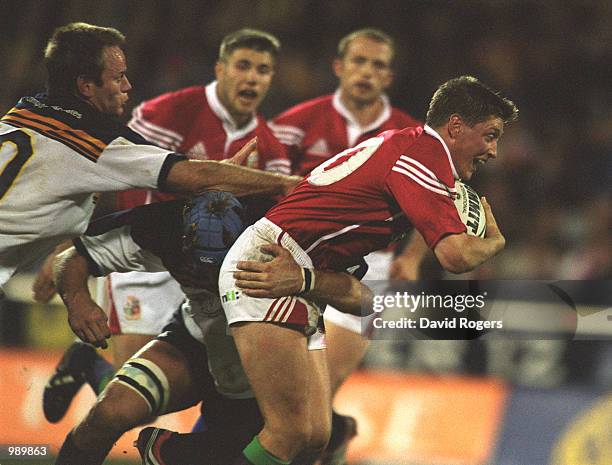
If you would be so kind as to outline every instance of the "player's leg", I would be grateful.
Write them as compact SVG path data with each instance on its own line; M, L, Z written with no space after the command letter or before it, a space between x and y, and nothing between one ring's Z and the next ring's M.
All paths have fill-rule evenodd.
M183 354L169 343L155 340L136 354L120 369L101 395L84 420L79 423L71 432L64 443L57 458L57 465L100 465L113 444L123 433L136 426L150 422L160 414L180 410L195 404L198 398L193 382L190 369Z
M327 344L327 355L331 387L334 395L345 380L361 363L369 345L369 341L361 333L361 318L356 316L340 312L332 308L328 307L324 313Z
M340 387L352 372L357 369L364 357L369 344L369 340L362 335L362 318L337 311L337 310L328 306L324 314L327 343L327 356L332 393L333 397ZM328 446L321 456L319 465L328 465L345 462L346 451L349 443L357 434L356 420L349 416L342 415L333 410L332 421L332 432Z
M259 464L262 456L274 463L290 463L298 453L308 450L320 450L324 448L329 438L331 411L330 391L324 350L310 352L307 347L307 339L300 331L284 326L268 323L255 322L232 325L232 331L245 371L254 391L265 421L264 427L257 437L245 448L244 453L248 463Z
M298 453L310 449L315 450L324 447L329 438L329 426L331 415L331 401L329 397L329 379L323 349L315 356L309 353L305 333L315 332L320 311L313 303L298 297L285 297L277 299L259 299L246 296L237 289L233 275L237 261L244 260L266 261L271 257L261 252L261 246L271 243L278 243L287 249L301 266L312 266L311 260L295 241L271 222L263 218L244 232L233 245L221 268L219 286L225 313L245 371L264 418L264 428L243 451L242 457L236 459L235 464L287 463L294 459Z
M184 354L190 366L201 404L201 409L207 420L206 432L181 434L150 427L141 431L138 438L137 445L144 464L163 463L169 465L181 465L230 463L232 458L240 454L243 448L263 426L263 419L256 402L241 370L240 363L232 337L226 334L226 320L220 316L214 320L208 320L208 330L218 335L213 339L209 338L210 356L204 345L194 338L187 328L180 312L157 338L171 344ZM226 397L218 392L218 388L235 398ZM216 380L211 374L211 370L216 373Z
M118 369L139 350L156 337L157 333L153 334L121 334L113 335L111 343L113 354L113 364L117 370Z
M263 419L255 398L241 399L230 399L218 394L216 399L214 395L203 399L202 403L208 423L206 431L201 432L179 433L152 427L145 428L139 434L136 444L144 464L163 463L167 465L218 465L219 463L230 464L233 458L239 455L244 447L263 428ZM217 418L215 412L221 413L223 418ZM215 407L212 413L210 407Z
M76 341L65 352L46 385L43 394L43 411L47 420L52 423L56 423L63 418L73 399L83 384L87 382L98 396L115 372L113 365L97 353L96 349L91 345Z

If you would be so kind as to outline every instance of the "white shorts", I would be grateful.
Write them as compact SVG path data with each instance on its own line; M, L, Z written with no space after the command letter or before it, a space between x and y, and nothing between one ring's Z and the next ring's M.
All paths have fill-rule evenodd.
M219 282L219 287L222 304L229 324L240 322L251 322L255 321L268 322L297 326L303 329L305 335L309 336L309 350L325 347L324 333L318 329L318 323L321 313L319 307L314 303L301 297L289 296L275 299L265 298L255 298L244 295L236 285L233 276L238 261L248 260L253 261L269 261L272 257L261 252L260 247L269 243L279 244L288 250L300 266L309 267L313 266L310 258L296 242L276 225L264 218L245 230L232 247L225 259L221 268Z
M145 272L130 272L128 273L111 273L107 278L106 286L108 294L108 304L109 324L112 334L135 334L158 335L170 319L173 313L185 298L179 284L166 272L151 273Z
M363 334L362 329L362 320L365 322L368 317L362 317L342 312L328 305L325 309L324 314L324 318L325 324L332 323L335 325L351 331L358 334Z

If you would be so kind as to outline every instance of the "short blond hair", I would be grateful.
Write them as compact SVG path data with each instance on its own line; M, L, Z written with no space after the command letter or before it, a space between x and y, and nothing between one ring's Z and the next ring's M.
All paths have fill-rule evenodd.
M268 52L275 58L280 50L281 44L279 40L273 35L267 32L255 29L247 28L243 28L227 35L223 39L220 46L218 59L224 61L237 49L242 48L256 50L262 52Z
M341 39L338 45L338 57L343 58L346 54L351 41L360 37L365 37L377 42L386 44L390 47L393 57L395 53L395 45L394 41L390 35L379 29L373 28L364 28L352 32Z

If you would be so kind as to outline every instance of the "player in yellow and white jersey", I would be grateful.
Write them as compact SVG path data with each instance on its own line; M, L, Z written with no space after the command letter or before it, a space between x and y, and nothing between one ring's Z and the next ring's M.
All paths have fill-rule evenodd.
M153 146L115 119L123 113L131 86L126 74L126 60L123 51L124 37L117 29L100 27L82 23L71 23L55 31L46 48L45 61L48 72L47 93L24 98L0 120L0 288L18 270L46 256L60 243L85 232L94 207L94 193L144 188L191 194L209 190L226 190L238 195L257 193L285 193L295 185L296 178L253 170L220 162L187 160L184 156ZM238 163L256 148L253 140L232 160Z

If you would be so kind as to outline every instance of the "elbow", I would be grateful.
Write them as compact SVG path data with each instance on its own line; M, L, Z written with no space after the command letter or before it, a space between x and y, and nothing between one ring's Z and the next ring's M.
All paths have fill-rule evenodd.
M444 270L454 274L460 274L472 271L475 267L466 260L465 257L460 254L454 254L454 256L449 256L445 255L437 258L440 264Z
M461 274L473 270L476 265L472 259L471 261L467 250L469 249L465 235L452 235L446 237L437 244L434 249L434 253L438 261L444 270L454 274Z

